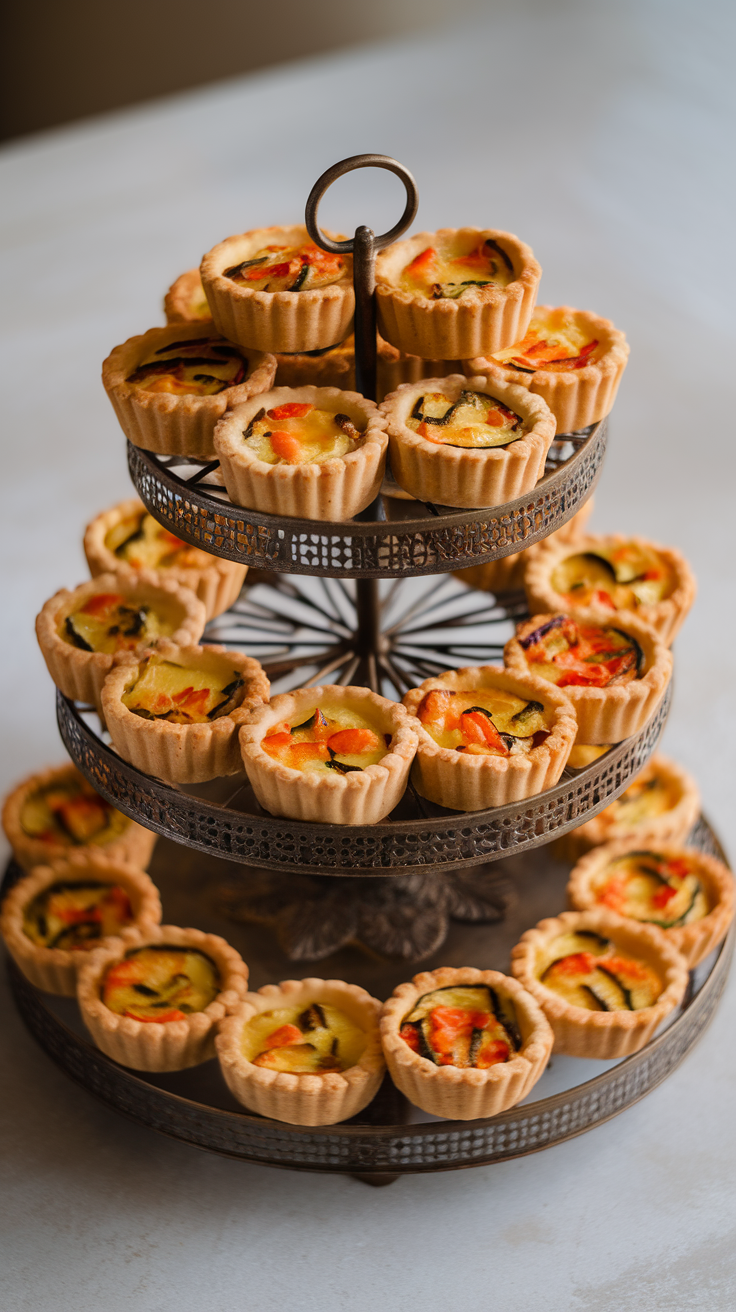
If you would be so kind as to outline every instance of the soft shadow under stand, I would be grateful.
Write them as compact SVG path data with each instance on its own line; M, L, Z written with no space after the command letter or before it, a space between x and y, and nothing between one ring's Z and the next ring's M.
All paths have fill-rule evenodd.
M645 728L580 771L566 770L556 788L520 803L469 814L450 811L421 799L410 786L396 811L378 826L334 826L270 816L261 809L242 775L185 791L140 773L117 755L92 710L57 695L58 726L70 756L98 791L123 812L181 846L159 843L151 867L170 923L199 924L226 936L249 962L252 988L295 974L310 975L319 960L330 977L346 977L384 999L419 960L427 970L446 963L502 968L523 929L563 907L567 869L543 850L545 844L593 816L623 791L644 765L660 738L669 707L669 691ZM328 682L365 685L392 698L445 669L499 659L514 622L525 614L523 596L478 593L449 576L454 570L515 554L562 526L591 495L605 454L606 419L581 432L557 435L542 478L530 495L488 510L462 510L408 499L388 475L377 501L354 520L333 524L268 515L232 505L218 476L218 462L159 456L128 445L130 475L149 512L178 537L219 557L250 565L247 586L231 610L208 625L207 639L241 647L260 659L275 691ZM167 1135L228 1156L283 1167L349 1173L374 1185L389 1183L399 1175L487 1164L548 1147L607 1120L660 1083L696 1041L720 999L733 948L733 935L693 975L687 1000L666 1029L640 1052L619 1063L602 1063L555 1057L527 1103L489 1120L449 1122L429 1118L409 1106L387 1078L376 1100L351 1122L327 1127L290 1126L249 1114L230 1097L215 1063L169 1075L138 1074L117 1065L88 1042L73 1001L40 995L11 965L11 986L24 1021L49 1054L71 1077L116 1110ZM417 213L417 193L412 175L393 158L362 154L337 163L317 180L306 205L306 225L313 241L327 251L353 254L356 388L376 399L375 253L401 236ZM357 167L388 168L403 180L407 198L402 218L380 238L361 225L350 242L325 238L316 221L319 202L332 182ZM690 841L723 857L717 838L701 819ZM501 876L489 864L505 857Z

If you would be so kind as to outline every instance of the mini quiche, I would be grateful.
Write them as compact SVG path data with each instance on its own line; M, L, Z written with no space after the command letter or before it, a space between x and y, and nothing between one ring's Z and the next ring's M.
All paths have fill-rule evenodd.
M418 793L441 806L462 811L480 810L531 797L558 783L578 731L571 700L544 681L529 675L520 677L490 665L446 672L409 691L402 700L405 707L415 719L419 743L412 771L412 782Z
M151 516L139 499L131 497L96 516L87 526L84 537L84 551L92 576L129 569L136 572L146 569L152 569L192 590L205 606L207 621L228 610L240 594L248 567L232 561L220 559L200 549L183 542Z
M299 981L289 980L246 994L245 1000L220 1024L216 1047L222 1074L233 1095L248 1109L275 1120L304 1125L331 1125L354 1116L370 1103L380 1087L385 1068L378 1027L381 1004L363 989L340 981L309 978Z
M163 1072L181 1070L214 1058L216 1025L245 996L249 970L237 951L220 937L194 929L158 925L127 929L91 954L78 968L77 997L82 1018L97 1047L118 1063L139 1070Z
M92 851L70 853L68 859L37 866L6 895L0 914L0 932L12 957L27 979L36 987L47 992L67 996L75 996L77 963L104 940L119 934L128 927L158 924L161 919L161 905L158 891L147 874L131 864Z
M154 452L208 460L214 457L213 436L216 423L227 409L272 386L276 370L275 357L233 345L211 328L203 329L201 324L177 324L154 328L115 347L102 366L103 383L125 435L134 445Z
M235 504L273 514L334 522L351 518L369 505L379 491L383 477L387 447L386 420L373 403L354 392L308 386L274 389L232 410L217 424L215 445L228 495Z
M164 298L164 309L167 324L195 323L200 324L212 322L211 312L204 290L198 268L193 268L180 275L170 287Z
M526 1097L547 1066L553 1042L552 1031L538 1003L517 981L494 970L483 971L472 968L442 968L416 975L412 982L399 985L383 1007L380 1024L384 1051L391 1078L412 1104L431 1114L452 1119L468 1120L493 1116L512 1107Z
M199 646L162 643L159 648L118 664L105 679L101 697L103 711L113 744L122 757L143 772L177 784L195 783L239 772L241 766L237 734L252 709L268 699L270 684L259 662L239 652L216 645Z
M608 1060L626 1057L645 1046L661 1022L681 1003L688 983L688 964L664 932L651 925L638 924L602 908L582 912L566 912L553 919L545 919L524 934L511 953L511 972L539 1003L554 1031L554 1051L574 1056Z
M568 759L568 769L577 771L586 768L597 760L609 750L612 744L593 744L575 743Z
M565 690L573 704L578 723L577 742L588 745L617 743L641 730L660 702L672 674L672 656L650 627L630 613L621 614L613 621L604 611L580 609L569 614L537 615L517 626L516 636L507 643L504 652L504 663L511 672L518 674L534 674Z
M530 248L515 236L501 231L465 228L421 233L385 248L376 259L376 295L378 326L383 337L398 349L425 359L457 359L494 352L515 342L527 331L542 271Z
M269 705L256 708L239 732L244 767L259 803L270 813L302 820L326 821L338 824L375 824L395 808L404 792L418 739L414 723L402 706L361 687L327 685L276 696Z
M100 706L101 687L118 656L155 645L164 638L187 644L197 642L203 631L206 619L205 608L192 591L154 571L142 570L135 574L125 572L102 574L72 590L62 589L46 602L36 619L37 639L52 679L66 697Z
M523 586L525 566L539 546L533 546L508 556L475 565L455 572L453 576L470 587L499 594L518 590ZM592 496L584 502L570 519L548 537L542 545L552 541L568 543L578 541L595 504Z
M559 841L565 845L565 853L575 860L590 848L614 841L626 841L637 846L684 843L700 815L700 793L695 780L679 765L663 755L655 754L626 790L601 812Z
M581 912L602 906L630 920L659 927L677 950L681 952L692 970L724 939L734 915L734 881L730 870L719 860L698 850L670 844L660 844L654 849L624 840L599 846L582 858L572 870L567 890L570 905Z
M290 355L282 353L277 354L276 386L298 387L308 385L323 387L332 386L345 390L354 390L356 385L355 375L354 338L352 333L343 343L328 349ZM379 336L377 337L376 396L379 401L404 383L417 381L425 377L438 377L460 372L460 361L428 361L398 350Z
M691 608L696 592L695 579L685 558L674 548L661 546L643 538L619 535L591 535L583 537L573 544L548 540L529 558L524 571L524 586L531 614L571 607L592 607L612 611L634 611L655 630L663 643L670 645Z
M232 341L247 348L280 353L294 353L332 347L346 338L352 327L354 304L351 255L331 254L315 246L303 225L255 229L221 242L205 256L200 267L201 278L216 328ZM336 240L345 240L340 235L325 233Z
M500 381L454 374L402 386L383 401L380 408L388 422L391 468L396 481L417 499L452 506L476 508L501 505L532 490L544 472L546 457L554 436L554 420L545 403L524 390Z
M514 344L488 355L464 361L464 368L470 375L489 374L525 387L543 398L555 416L558 434L582 429L605 417L611 411L629 354L626 338L610 321L588 312L566 307L535 306L525 336Z
M72 763L68 762L32 775L21 782L6 797L2 812L2 825L16 860L24 869L66 858L73 852L101 851L111 860L123 861L145 870L151 858L156 836L118 811L94 790Z

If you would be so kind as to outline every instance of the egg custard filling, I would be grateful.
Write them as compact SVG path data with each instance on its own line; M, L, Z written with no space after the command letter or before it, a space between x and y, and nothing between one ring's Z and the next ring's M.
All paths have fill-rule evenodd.
M219 971L211 958L198 949L168 945L156 945L132 949L126 952L124 959L111 967L104 976L101 992L102 1002L112 1011L120 1015L144 1022L163 1023L185 1019L187 1015L203 1011L215 999L221 987Z
M620 914L667 929L686 925L703 919L712 910L708 897L692 864L686 856L667 858L654 852L645 850L627 853L613 860L592 879L591 886L596 902Z
M52 844L64 843L74 846L90 844L103 845L119 837L129 823L128 818L116 810L89 785L86 780L79 779L49 784L33 791L26 797L20 812L20 826L28 837Z
M312 243L308 242L298 246L267 245L245 260L224 270L223 276L254 291L265 291L270 293L284 291L298 292L320 288L341 280L345 275L345 261L341 255L324 251Z
M131 605L122 595L115 593L96 593L80 607L64 618L59 626L59 636L67 643L83 651L111 654L122 651L133 650L141 644L154 642L159 638L173 635L178 623L172 613L156 610L150 605Z
M528 331L523 339L512 346L495 353L491 358L506 367L531 374L539 370L550 372L562 372L578 370L596 361L602 355L602 348L587 326L583 326L578 317L563 309L550 309L540 306L532 314Z
M391 735L383 733L363 716L342 706L332 708L327 705L315 709L306 720L294 726L285 722L275 726L261 744L263 750L274 759L287 767L305 772L318 772L331 771L341 774L364 770L370 765L379 763L390 749Z
M135 569L202 568L211 566L212 558L202 550L188 545L171 533L142 508L137 511L120 519L107 533L104 540L105 547L119 559Z
M471 288L505 287L515 278L512 260L494 239L484 238L468 251L460 250L458 240L441 241L421 251L402 271L398 281L399 288L412 293L419 293L430 299L457 299Z
M270 464L288 464L319 463L335 458L341 458L358 448L362 439L362 432L348 415L321 409L309 403L290 402L267 410L262 409L256 413L243 434L246 445L256 458Z
M630 542L591 551L571 554L560 561L551 574L550 581L552 587L568 605L579 606L596 605L618 610L654 605L670 596L676 586L673 572L661 555L654 548Z
M210 722L231 712L242 700L243 678L225 659L213 661L213 653L207 653L207 660L199 668L195 659L183 665L153 653L140 664L138 677L122 696L123 705L134 714L149 720L161 719L171 723L184 725Z
M172 342L158 349L150 360L142 363L125 380L140 390L155 393L170 393L176 395L213 396L240 383L246 376L248 365L238 348L218 337L209 336Z
M527 753L544 742L550 733L550 715L541 702L521 698L500 689L479 689L456 691L445 689L434 689L425 694L417 709L417 716L430 736L442 747L472 755L506 756Z
M43 890L25 908L23 918L24 933L37 946L52 949L77 950L90 950L104 937L117 934L134 920L134 915L128 895L120 886L91 880L72 882L58 882Z
M406 423L408 428L427 440L437 444L466 448L484 448L505 446L523 436L528 430L523 419L493 397L464 388L454 402L442 392L427 393L418 399Z
M343 1071L359 1063L367 1042L365 1031L339 1009L323 1003L312 1002L305 1006L279 1008L257 1014L243 1027L242 1050L244 1057L254 1065L276 1071L300 1074L320 1074Z
M643 652L634 638L621 630L605 626L582 625L569 616L557 616L519 641L528 663L538 674L559 687L582 686L601 688L629 682L642 676L644 664Z
M520 1049L522 1042L513 1005L510 1000L488 985L452 985L436 989L420 997L400 1026L400 1036L414 1052L439 1066L449 1065L461 1068L487 1069L500 1062L506 1062Z
M654 970L645 963L621 954L610 940L592 931L579 930L560 935L549 944L547 954L548 963L538 976L540 983L572 1005L591 1011L636 1011L653 1005L662 991L662 983Z
M598 817L598 824L607 829L617 826L634 827L648 822L652 819L664 814L676 805L680 797L680 792L671 781L655 772L645 779L638 778L627 788L623 794L602 811Z

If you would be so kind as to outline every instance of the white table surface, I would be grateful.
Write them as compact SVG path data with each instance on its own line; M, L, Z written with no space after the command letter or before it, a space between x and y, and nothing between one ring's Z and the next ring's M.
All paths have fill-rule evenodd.
M5 442L2 529L6 562L2 785L64 756L55 727L52 688L33 638L33 617L46 597L85 578L80 532L93 513L129 494L122 437L99 381L100 362L114 344L161 321L161 296L174 277L228 232L298 219L313 180L336 159L368 149L394 154L418 177L421 227L478 223L517 231L532 244L545 269L541 299L595 308L626 330L633 350L616 409L593 527L633 531L682 547L700 578L700 599L676 647L676 698L664 747L699 777L709 814L732 852L735 847L733 621L733 266L728 190L733 126L732 7L671 0L608 4L572 0L564 5L521 4L447 35L309 62L21 142L1 153ZM736 1146L733 1124L735 986L696 1049L664 1086L615 1121L567 1144L519 1161L454 1174L409 1178L376 1192L351 1179L267 1170L208 1156L125 1122L78 1090L44 1058L15 1015L3 984L4 1145L2 1306L8 1311L253 1308L348 1309L544 1308L546 1312L719 1309L733 1307ZM325 227L391 226L401 206L399 183L372 172L339 184L322 207Z

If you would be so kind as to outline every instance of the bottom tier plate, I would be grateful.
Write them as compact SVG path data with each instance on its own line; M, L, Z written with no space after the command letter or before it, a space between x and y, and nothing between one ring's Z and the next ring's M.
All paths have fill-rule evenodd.
M75 1002L39 993L10 965L11 982L16 1004L29 1030L55 1062L72 1078L110 1107L157 1131L205 1150L247 1161L288 1168L354 1174L373 1184L388 1183L400 1174L447 1170L494 1163L547 1148L603 1123L650 1092L681 1062L711 1019L724 988L734 944L734 929L722 946L692 974L686 1001L666 1026L641 1052L615 1063L555 1056L528 1100L500 1116L478 1121L449 1121L431 1117L410 1106L387 1079L374 1102L353 1121L330 1127L297 1127L265 1119L244 1111L228 1092L215 1061L176 1074L146 1075L122 1068L92 1046L85 1034ZM383 999L416 968L376 957L349 945L322 962L297 968L284 957L270 931L259 925L234 922L220 914L222 888L244 872L242 866L209 858L161 839L155 851L150 873L161 890L165 921L220 933L236 946L250 966L252 988L294 975L349 979ZM510 949L525 929L564 907L569 864L554 859L547 848L511 858L492 869L507 876L512 891L505 920L495 924L453 924L441 950L421 963L427 970L443 964L507 969ZM718 840L702 818L692 834L691 843L724 859Z

